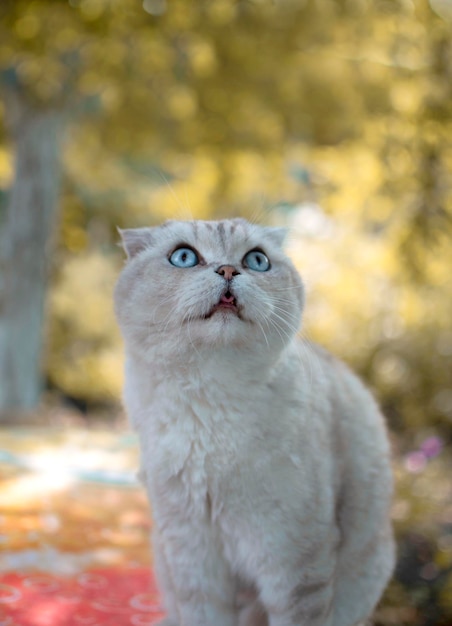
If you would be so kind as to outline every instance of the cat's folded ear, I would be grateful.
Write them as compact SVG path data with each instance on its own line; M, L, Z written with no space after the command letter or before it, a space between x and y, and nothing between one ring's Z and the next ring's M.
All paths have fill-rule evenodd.
M153 228L120 229L118 226L117 230L121 238L121 244L126 253L128 259L131 259L145 249L150 247L153 242Z
M285 241L288 234L288 229L283 227L264 227L265 234L268 239L273 243L279 247L283 247Z

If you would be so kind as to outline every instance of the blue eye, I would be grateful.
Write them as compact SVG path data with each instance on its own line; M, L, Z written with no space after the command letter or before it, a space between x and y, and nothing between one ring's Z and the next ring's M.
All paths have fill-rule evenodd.
M182 247L177 249L173 252L169 258L170 263L175 266L181 268L189 268L197 265L199 261L197 254L190 248Z
M250 269L255 271L264 272L269 270L271 266L268 258L262 251L258 250L252 250L246 254L243 260L244 265Z

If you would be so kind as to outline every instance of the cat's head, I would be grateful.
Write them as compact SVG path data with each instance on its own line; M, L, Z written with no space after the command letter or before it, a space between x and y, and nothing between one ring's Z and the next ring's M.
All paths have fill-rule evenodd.
M279 351L290 341L298 329L303 305L303 288L299 275L282 250L285 229L253 225L242 219L218 221L169 221L158 227L124 230L120 232L128 260L119 278L115 293L115 310L128 349L151 356L156 349L162 348L170 353L229 346L236 348Z

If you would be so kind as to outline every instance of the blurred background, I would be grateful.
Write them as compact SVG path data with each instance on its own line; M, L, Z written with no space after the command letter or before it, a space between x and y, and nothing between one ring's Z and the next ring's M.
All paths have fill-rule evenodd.
M374 391L385 412L393 440L397 486L393 515L399 542L399 565L377 616L381 625L434 626L452 622L452 0L98 0L2 0L0 9L0 410L6 434L19 425L64 423L91 428L94 421L108 431L121 423L122 345L112 312L112 288L124 261L116 229L156 224L166 219L210 219L239 215L258 222L289 226L288 250L305 280L308 296L303 335L320 342L351 365Z

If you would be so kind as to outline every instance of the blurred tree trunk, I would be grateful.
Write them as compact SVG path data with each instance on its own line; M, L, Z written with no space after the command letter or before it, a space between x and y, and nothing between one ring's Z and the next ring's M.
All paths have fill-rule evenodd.
M38 404L42 388L42 375L41 370L45 298L49 265L49 253L52 246L52 236L56 219L59 187L59 144L63 117L61 111L36 107L25 98L19 89L9 88L3 93L8 127L15 150L15 173L0 231L0 418L14 412L23 412L34 408Z

